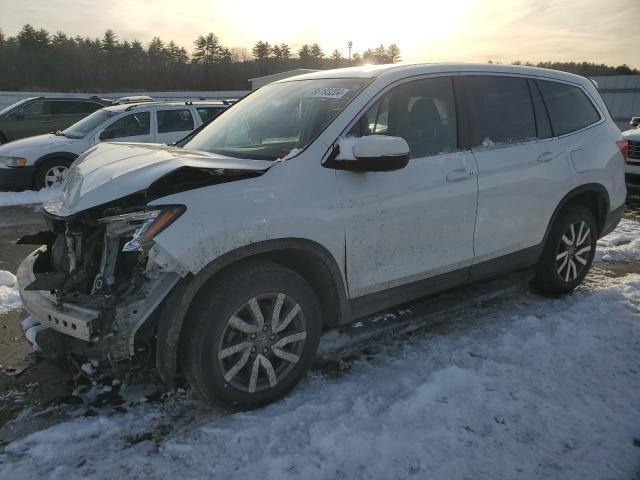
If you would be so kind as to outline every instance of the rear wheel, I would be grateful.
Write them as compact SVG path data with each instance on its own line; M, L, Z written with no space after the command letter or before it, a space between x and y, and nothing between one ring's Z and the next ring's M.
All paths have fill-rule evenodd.
M311 365L319 342L321 327L319 303L310 285L296 272L268 262L251 262L206 286L194 305L182 346L182 354L187 378L195 392L206 400L236 409L244 410L260 407L281 398L297 384Z
M36 189L54 187L58 187L63 185L71 162L63 159L51 159L53 160L48 160L39 166L36 172L35 181L34 181Z
M535 268L535 277L532 283L535 288L542 293L555 294L563 294L571 291L579 285L587 274L591 266L595 253L597 238L597 226L593 215L587 208L577 206L572 207L558 218L553 226L546 243L542 255Z

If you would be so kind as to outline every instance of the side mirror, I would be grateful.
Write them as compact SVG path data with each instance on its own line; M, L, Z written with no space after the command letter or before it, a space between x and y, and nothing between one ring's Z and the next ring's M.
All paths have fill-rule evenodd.
M109 140L115 138L115 132L113 131L107 130L103 130L99 135L99 139L104 141L105 140Z
M371 135L357 138L344 138L340 139L334 151L325 164L326 167L342 170L366 172L382 172L399 170L407 166L410 157L408 144L403 138L383 135Z

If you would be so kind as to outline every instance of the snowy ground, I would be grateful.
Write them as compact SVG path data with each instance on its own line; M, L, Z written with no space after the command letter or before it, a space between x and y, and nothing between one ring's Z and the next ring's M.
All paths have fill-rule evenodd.
M38 191L32 191L30 190L18 192L0 192L0 207L22 205L41 204L46 201L52 200L62 195L62 188L51 188L45 188Z
M583 286L565 298L548 299L519 290L483 304L447 314L408 335L392 334L334 353L339 369L320 364L296 390L279 403L251 413L233 414L199 405L184 391L171 392L160 401L152 393L154 386L124 386L121 391L125 403L117 407L56 407L44 412L24 411L14 422L16 427L40 417L50 425L5 445L0 458L0 479L47 478L179 478L187 473L189 478L419 479L634 479L640 470L640 449L633 444L640 433L640 273L639 223L624 219L618 230L599 242L598 263ZM345 343L335 331L324 338L323 352ZM0 393L0 401L13 401L18 392Z

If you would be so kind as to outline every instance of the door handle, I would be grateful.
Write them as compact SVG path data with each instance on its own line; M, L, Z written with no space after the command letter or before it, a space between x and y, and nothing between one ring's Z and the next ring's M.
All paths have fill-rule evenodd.
M544 163L548 162L552 160L558 156L558 154L554 152L543 152L537 157L537 161L540 163Z
M48 119L46 120L42 120L42 123L53 123L53 120L52 119Z
M475 172L471 170L459 169L451 172L447 174L446 179L449 182L457 182L465 180L472 178L475 174Z

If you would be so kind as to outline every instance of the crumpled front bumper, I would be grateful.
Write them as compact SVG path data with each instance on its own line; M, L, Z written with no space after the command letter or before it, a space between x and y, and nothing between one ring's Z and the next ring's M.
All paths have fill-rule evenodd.
M79 305L65 302L59 305L56 298L47 291L37 290L25 290L26 287L36 279L33 269L34 264L38 256L47 247L42 247L33 252L22 261L17 272L17 280L20 294L24 308L34 319L42 324L62 333L86 341L92 341L94 332L93 324L99 319L100 311Z

